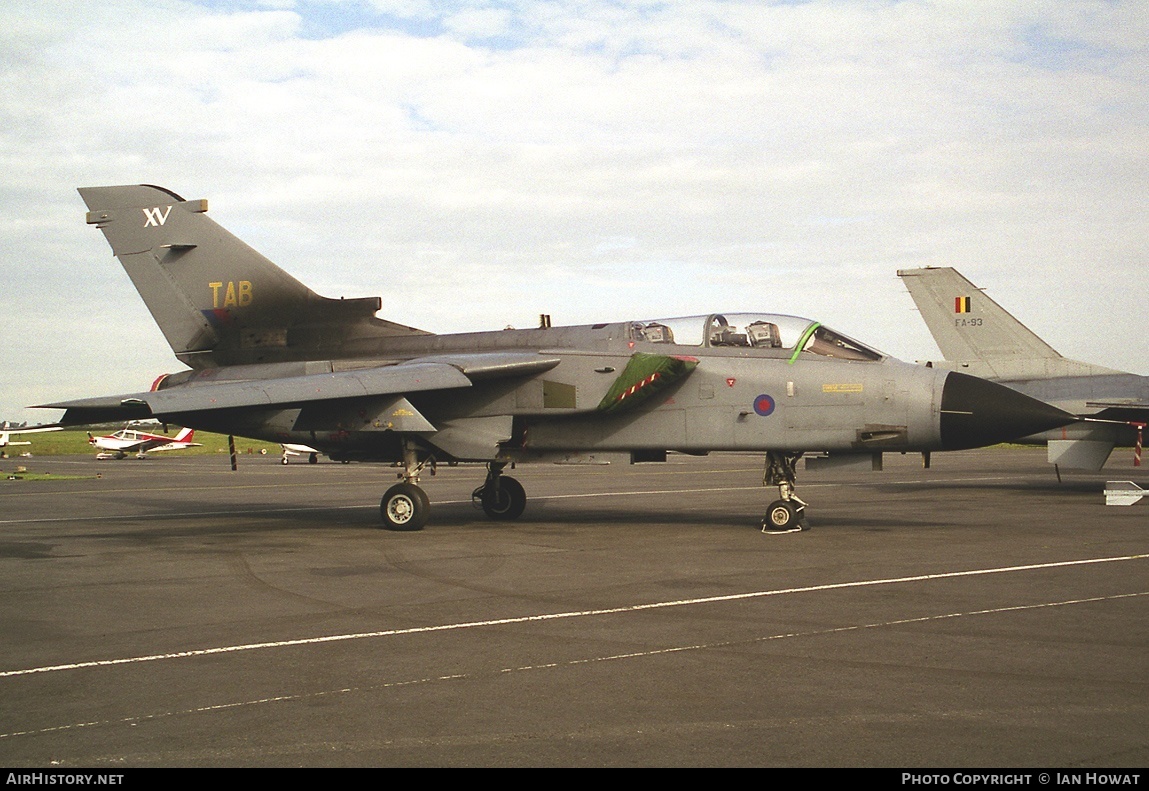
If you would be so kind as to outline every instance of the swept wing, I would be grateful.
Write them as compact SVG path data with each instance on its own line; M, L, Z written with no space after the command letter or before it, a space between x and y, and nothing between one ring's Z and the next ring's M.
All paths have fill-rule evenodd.
M210 382L194 382L167 389L46 404L41 406L66 410L60 422L64 425L76 425L118 418L163 418L181 414L232 409L303 406L321 404L332 406L341 401L470 387L475 381L537 373L558 366L559 358L536 354L480 354L422 358L404 363L360 370L314 374L281 378Z

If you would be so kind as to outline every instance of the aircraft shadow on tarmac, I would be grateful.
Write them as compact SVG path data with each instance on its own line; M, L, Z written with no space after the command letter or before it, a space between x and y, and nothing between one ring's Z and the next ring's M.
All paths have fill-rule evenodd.
M49 543L37 542L5 541L0 543L0 559L8 559L31 560L46 559L54 557L53 552L55 545Z
M1047 480L1018 479L1012 480L968 480L960 481L932 480L909 484L876 484L873 489L884 493L906 495L908 491L927 492L939 492L961 490L999 491L1004 492L1047 493L1051 496L1074 494L1086 494L1100 496L1104 488L1104 482L1093 480L1065 480L1059 483L1054 477Z
M123 540L152 543L195 537L247 537L289 541L296 532L301 538L313 532L368 531L374 535L393 536L379 529L374 508L317 508L297 511L279 504L249 503L246 507L225 516L215 512L200 515L174 510L136 517L126 517L122 526L82 534L85 538ZM513 522L493 522L468 503L440 504L434 511L438 530L466 530L477 533L540 531L596 527L613 532L663 527L671 528L694 527L707 531L733 528L739 532L759 532L754 522L761 516L742 508L718 511L651 510L637 503L631 508L546 505L540 502ZM822 510L811 523L812 528L886 529L935 527L941 524L936 516L918 515L911 509L895 515L866 515L845 504L834 510ZM941 483L909 486L886 485L874 487L876 491L900 493L974 487L973 483L960 485ZM1004 483L990 488L1001 490L1040 491L1044 488ZM11 551L21 553L40 551L33 547L20 545ZM1080 485L1079 491L1094 493L1095 486ZM6 556L5 545L0 544L0 556ZM434 537L434 529L425 536Z
M292 530L360 530L367 528L373 533L381 533L375 509L320 508L298 511L271 504L251 504L224 517L217 513L198 515L182 511L160 512L144 517L126 517L124 528L87 533L87 537L153 540L202 535L251 535L283 531L288 536ZM493 522L471 504L440 504L435 509L436 525L442 528L468 528L486 532L514 530L516 525L533 528L539 526L584 526L599 525L614 532L633 526L670 526L735 527L742 531L759 529L753 522L762 515L735 510L729 513L692 513L673 510L653 511L637 506L632 510L615 508L569 509L562 507L533 507L513 522Z
M213 509L198 514L187 510L187 503L152 504L157 510L153 514L125 516L122 522L88 523L90 529L70 530L61 540L76 537L150 543L159 543L183 538L244 537L274 542L305 540L305 531L332 534L342 531L366 531L373 535L393 535L379 530L378 511L370 505L324 507L272 500L247 502L225 514ZM740 532L755 532L761 514L755 511L753 496L739 495L715 508L718 497L684 508L664 503L655 508L641 495L615 499L608 505L597 505L588 500L538 497L515 522L492 521L469 502L443 502L435 506L436 525L441 529L484 531L560 530L564 528L601 528L612 532L659 527L694 527L704 530L734 528ZM1080 503L1082 497L1099 498L1103 483L1096 480L1058 480L1051 477L951 480L941 479L902 483L870 481L857 487L858 501L836 499L836 506L822 509L810 523L812 529L880 530L924 528L963 524L947 520L933 508L926 514L912 504L917 499L924 506L951 491L958 500L968 499L966 492L1009 494L1055 502L1057 497ZM0 557L55 557L52 543L0 542ZM875 496L898 505L887 513L870 513L864 503ZM412 540L417 537L401 534L396 539Z

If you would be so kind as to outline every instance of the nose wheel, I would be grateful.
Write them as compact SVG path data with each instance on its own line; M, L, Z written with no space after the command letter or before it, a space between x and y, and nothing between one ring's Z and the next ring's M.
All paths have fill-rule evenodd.
M770 504L761 522L763 533L778 534L798 532L809 528L806 518L806 503L795 495L796 463L802 454L769 451L767 457L763 485L777 485L779 490L779 499Z
M777 500L770 504L762 521L762 533L779 533L798 532L806 528L805 523L805 503L799 504L792 496L791 500Z

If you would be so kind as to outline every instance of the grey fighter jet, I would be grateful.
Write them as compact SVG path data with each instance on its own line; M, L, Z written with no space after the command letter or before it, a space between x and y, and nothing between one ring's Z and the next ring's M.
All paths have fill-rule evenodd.
M791 316L733 313L441 336L377 318L380 298L332 299L319 296L206 217L207 204L151 185L79 189L89 209L86 221L102 231L186 370L159 380L151 391L45 405L66 410L62 424L150 418L199 429L308 446L338 461L381 461L396 464L401 480L382 495L381 514L386 528L415 531L426 523L430 504L419 477L441 462L482 462L488 471L474 498L492 519L515 519L527 505L524 488L503 472L509 464L616 454L633 461L663 460L669 450L701 455L714 451L761 451L767 456L765 483L780 488L763 521L764 530L795 530L804 523L804 503L794 494L795 462L805 451L870 460L885 451L951 450L986 445L1069 423L1072 415L976 377L902 363L816 322Z
M1064 357L952 267L898 271L946 360L932 365L968 373L1003 383L1013 389L1084 417L1083 421L1024 438L1028 442L1047 444L1048 462L1070 469L1101 470L1115 446L1139 447L1142 430L1149 419L1149 378Z

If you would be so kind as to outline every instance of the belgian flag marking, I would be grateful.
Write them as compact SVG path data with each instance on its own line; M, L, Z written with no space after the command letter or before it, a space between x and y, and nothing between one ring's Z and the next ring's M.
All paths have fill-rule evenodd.
M971 298L968 296L963 296L961 297L955 297L955 313L969 313L971 308Z

